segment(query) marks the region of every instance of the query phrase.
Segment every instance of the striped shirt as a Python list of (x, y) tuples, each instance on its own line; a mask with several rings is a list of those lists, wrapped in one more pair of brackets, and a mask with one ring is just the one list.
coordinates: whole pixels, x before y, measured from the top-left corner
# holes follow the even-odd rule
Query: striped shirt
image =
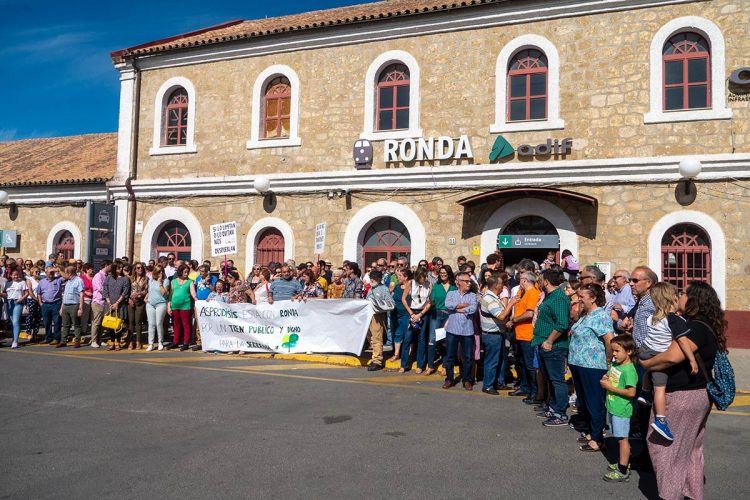
[(553, 330), (561, 334), (554, 343), (554, 347), (563, 348), (567, 349), (569, 346), (569, 339), (567, 333), (569, 327), (570, 305), (570, 300), (564, 292), (564, 290), (560, 287), (551, 292), (546, 294), (537, 310), (537, 317), (534, 327), (534, 336), (532, 341), (532, 345), (539, 345), (545, 342), (549, 337)]
[(506, 330), (504, 321), (497, 318), (501, 315), (505, 307), (498, 297), (493, 292), (488, 290), (482, 296), (480, 303), (481, 327), (483, 332), (492, 333), (500, 333)]

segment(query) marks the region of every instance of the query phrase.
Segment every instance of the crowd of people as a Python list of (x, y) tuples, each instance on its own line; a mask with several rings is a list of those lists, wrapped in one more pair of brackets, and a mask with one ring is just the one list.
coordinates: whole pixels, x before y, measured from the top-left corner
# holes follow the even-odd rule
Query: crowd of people
[[(663, 281), (647, 266), (617, 270), (609, 280), (596, 265), (581, 266), (567, 249), (558, 265), (554, 251), (541, 264), (525, 258), (513, 266), (503, 267), (501, 252), (491, 254), (481, 266), (460, 256), (455, 269), (437, 256), (412, 268), (405, 256), (391, 261), (380, 258), (363, 271), (356, 262), (346, 262), (335, 270), (328, 260), (297, 264), (292, 260), (254, 266), (244, 277), (229, 259), (215, 272), (210, 261), (178, 260), (173, 253), (145, 263), (120, 259), (103, 262), (99, 268), (58, 254), (38, 261), (0, 257), (0, 296), (13, 334), (11, 348), (18, 348), (20, 331), (25, 330), (30, 342), (80, 349), (83, 336), (90, 336), (90, 348), (128, 349), (201, 349), (200, 329), (193, 313), (194, 300), (260, 304), (286, 300), (367, 299), (375, 310), (367, 336), (372, 355), (368, 371), (385, 368), (384, 346), (391, 346), (389, 360), (406, 372), (430, 376), (440, 367), (444, 390), (459, 384), (468, 391), (481, 382), (481, 392), (494, 396), (504, 391), (532, 409), (546, 427), (571, 427), (577, 430), (580, 452), (600, 452), (605, 448), (605, 430), (618, 442), (619, 460), (609, 465), (602, 478), (608, 481), (628, 481), (632, 463), (653, 463), (661, 498), (703, 497), (703, 436), (710, 405), (705, 386), (717, 353), (726, 351), (726, 322), (716, 291), (704, 282), (693, 282), (683, 291)], [(640, 439), (640, 455), (631, 459), (630, 439)], [(172, 343), (165, 338), (171, 323)], [(572, 378), (572, 392), (566, 374)]]

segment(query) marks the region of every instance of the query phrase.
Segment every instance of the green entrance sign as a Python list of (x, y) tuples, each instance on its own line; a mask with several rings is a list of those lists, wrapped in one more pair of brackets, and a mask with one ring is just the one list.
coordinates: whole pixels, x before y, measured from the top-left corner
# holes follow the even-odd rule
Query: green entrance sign
[(555, 235), (501, 235), (498, 236), (497, 245), (499, 249), (508, 248), (548, 249), (552, 249), (559, 248), (559, 236)]
[(498, 248), (502, 249), (503, 248), (512, 248), (512, 235), (499, 235), (498, 238)]

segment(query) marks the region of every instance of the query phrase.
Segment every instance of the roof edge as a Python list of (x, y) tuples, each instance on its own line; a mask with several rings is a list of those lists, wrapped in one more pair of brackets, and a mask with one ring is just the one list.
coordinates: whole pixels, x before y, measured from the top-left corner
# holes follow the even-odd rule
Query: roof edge
[(211, 31), (233, 26), (244, 22), (243, 18), (229, 21), (191, 31), (152, 41), (132, 46), (122, 49), (114, 51), (110, 53), (110, 58), (114, 59), (124, 57), (133, 51), (142, 49), (176, 40), (182, 38), (199, 35)]

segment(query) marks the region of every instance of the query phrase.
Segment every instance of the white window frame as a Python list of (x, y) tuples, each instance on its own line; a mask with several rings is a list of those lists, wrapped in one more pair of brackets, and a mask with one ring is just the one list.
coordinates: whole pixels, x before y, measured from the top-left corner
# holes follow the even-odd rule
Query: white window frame
[[(301, 146), (301, 139), (299, 135), (300, 82), (297, 73), (287, 65), (274, 65), (265, 69), (255, 80), (252, 93), (252, 109), (250, 138), (246, 144), (247, 149), (254, 149), (280, 147), (294, 147)], [(280, 76), (285, 76), (289, 81), (291, 86), (290, 119), (290, 132), (289, 137), (279, 138), (261, 138), (261, 124), (264, 113), (263, 99), (266, 87), (271, 80)]]
[[(191, 81), (184, 77), (173, 77), (164, 82), (157, 92), (154, 103), (154, 117), (153, 144), (149, 151), (149, 155), (163, 155), (193, 153), (197, 153), (197, 148), (194, 141), (195, 127), (195, 119), (196, 95), (195, 88)], [(185, 145), (171, 146), (167, 146), (162, 144), (164, 120), (164, 110), (167, 100), (173, 91), (179, 87), (184, 88), (188, 95), (188, 119)]]
[[(514, 132), (564, 129), (565, 123), (560, 117), (560, 64), (558, 52), (554, 44), (542, 35), (528, 34), (513, 39), (503, 47), (497, 59), (495, 77), (496, 81), (495, 96), (495, 123), (490, 126), (490, 133)], [(508, 66), (511, 58), (519, 52), (528, 49), (535, 49), (544, 53), (547, 59), (547, 120), (516, 121), (508, 122), (507, 117), (507, 88)]]
[[(420, 110), (420, 68), (415, 58), (407, 52), (400, 50), (392, 50), (384, 53), (377, 57), (370, 65), (367, 71), (365, 80), (364, 121), (363, 131), (358, 138), (376, 141), (393, 139), (418, 138), (423, 137), (423, 131), (419, 128)], [(383, 69), (387, 66), (396, 63), (402, 63), (409, 69), (410, 89), (409, 128), (402, 130), (396, 130), (380, 131), (376, 130), (376, 103), (377, 79)]]
[(665, 215), (654, 224), (649, 233), (648, 240), (648, 259), (649, 267), (662, 279), (661, 244), (663, 236), (669, 229), (678, 224), (690, 224), (698, 226), (705, 231), (709, 238), (711, 247), (711, 285), (716, 292), (722, 304), (726, 307), (726, 240), (724, 232), (721, 226), (714, 218), (702, 212), (691, 210), (680, 210)]
[(47, 256), (53, 253), (57, 254), (56, 245), (58, 236), (61, 232), (66, 230), (70, 232), (74, 239), (74, 248), (73, 255), (75, 259), (82, 259), (82, 248), (83, 240), (81, 231), (76, 224), (70, 221), (65, 220), (59, 222), (51, 228), (48, 234), (47, 243)]
[[(732, 110), (727, 107), (725, 92), (725, 45), (722, 33), (716, 24), (706, 19), (696, 16), (687, 16), (672, 20), (664, 25), (656, 34), (652, 40), (649, 56), (650, 64), (650, 111), (644, 114), (644, 124), (693, 121), (728, 119), (732, 117)], [(673, 35), (686, 31), (691, 31), (699, 33), (708, 41), (710, 48), (711, 74), (711, 108), (698, 110), (663, 111), (663, 66), (662, 53), (664, 45)]]

